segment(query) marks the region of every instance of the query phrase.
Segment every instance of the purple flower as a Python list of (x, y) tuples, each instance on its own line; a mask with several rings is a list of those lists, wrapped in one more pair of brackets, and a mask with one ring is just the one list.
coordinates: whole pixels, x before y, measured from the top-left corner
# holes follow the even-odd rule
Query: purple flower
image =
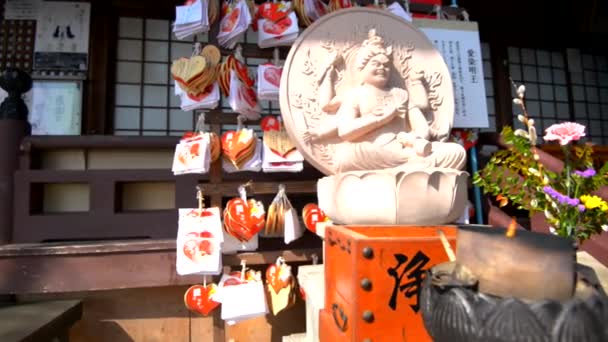
[(580, 204), (580, 200), (576, 198), (572, 198), (566, 197), (566, 202), (571, 206), (576, 206)]
[(554, 197), (559, 194), (556, 190), (549, 186), (545, 186), (543, 189), (546, 193), (553, 197)]
[(567, 196), (562, 194), (556, 190), (549, 186), (545, 186), (543, 189), (547, 194), (556, 200), (561, 204), (567, 204), (571, 206), (576, 206), (580, 204), (580, 200), (576, 198), (571, 198)]
[(583, 204), (579, 204), (577, 207), (579, 211), (580, 212), (584, 212), (586, 208), (585, 207)]
[(586, 178), (592, 177), (596, 175), (596, 171), (592, 168), (588, 168), (587, 170), (581, 171), (578, 170), (574, 171), (575, 174), (581, 177)]

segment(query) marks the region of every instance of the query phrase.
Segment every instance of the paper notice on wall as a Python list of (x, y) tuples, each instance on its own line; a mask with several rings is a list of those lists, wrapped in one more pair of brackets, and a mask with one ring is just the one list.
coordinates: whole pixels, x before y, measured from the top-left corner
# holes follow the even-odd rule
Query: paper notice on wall
[(29, 121), (32, 127), (32, 135), (79, 135), (81, 132), (81, 121), (82, 101), (81, 82), (77, 81), (34, 81), (31, 93), (31, 101), (29, 117)]
[(74, 70), (83, 71), (87, 69), (89, 44), (90, 18), (90, 3), (80, 2), (43, 2), (39, 7), (39, 14), (37, 20), (34, 59), (34, 69), (41, 70)]
[(481, 52), (481, 47), (477, 23), (472, 22), (421, 19), (414, 19), (414, 23), (420, 30), (426, 34), (442, 55), (448, 67), (453, 82), (455, 103), (454, 128), (485, 128), (489, 127), (485, 85), (483, 71), (483, 62)]
[(36, 20), (38, 15), (38, 11), (39, 5), (43, 0), (5, 0), (4, 11), (4, 20)]

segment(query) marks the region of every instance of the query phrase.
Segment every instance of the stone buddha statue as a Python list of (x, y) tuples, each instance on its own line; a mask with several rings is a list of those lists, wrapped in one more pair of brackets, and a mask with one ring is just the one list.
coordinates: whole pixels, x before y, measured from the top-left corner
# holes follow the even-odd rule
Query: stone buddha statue
[[(466, 161), (466, 152), (461, 145), (454, 143), (435, 141), (426, 114), (428, 102), (425, 98), (411, 99), (407, 90), (397, 87), (388, 86), (393, 63), (391, 46), (386, 47), (384, 41), (373, 28), (359, 48), (355, 50), (347, 68), (352, 68), (361, 80), (339, 98), (334, 95), (335, 63), (339, 55), (332, 55), (320, 82), (322, 109), (329, 114), (335, 114), (337, 124), (306, 132), (304, 136), (304, 141), (313, 142), (337, 135), (345, 143), (337, 145), (334, 160), (337, 172), (399, 168), (404, 169), (438, 167), (462, 170)], [(419, 97), (425, 97), (427, 92), (423, 91), (415, 93)], [(417, 85), (421, 84), (420, 79), (410, 83)]]
[(359, 8), (338, 11), (322, 17), (302, 33), (291, 49), (283, 70), (280, 89), (281, 111), (287, 133), (298, 149), (310, 163), (326, 175), (317, 181), (317, 196), (319, 205), (335, 223), (359, 225), (411, 224), (422, 225), (452, 223), (463, 214), (467, 197), (468, 174), (463, 170), (466, 162), (466, 152), (462, 146), (447, 141), (453, 124), (455, 104), (449, 70), (441, 55), (424, 34), (408, 23), (386, 11)]

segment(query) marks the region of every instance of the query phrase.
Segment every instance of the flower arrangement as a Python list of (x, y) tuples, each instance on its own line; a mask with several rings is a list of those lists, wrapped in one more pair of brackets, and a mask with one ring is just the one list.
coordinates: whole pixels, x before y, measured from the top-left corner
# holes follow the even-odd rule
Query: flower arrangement
[(510, 202), (520, 209), (529, 211), (531, 215), (536, 212), (543, 212), (550, 226), (551, 232), (560, 236), (570, 238), (581, 243), (594, 235), (608, 230), (608, 203), (592, 193), (608, 183), (608, 162), (599, 170), (593, 169), (593, 148), (591, 143), (577, 143), (585, 134), (585, 126), (572, 122), (555, 124), (546, 129), (543, 138), (546, 142), (555, 141), (560, 144), (564, 157), (564, 168), (560, 173), (553, 172), (544, 168), (536, 151), (537, 134), (533, 119), (529, 117), (525, 104), (525, 86), (516, 87), (517, 98), (512, 99), (514, 103), (522, 108), (522, 113), (517, 119), (524, 125), (524, 129), (513, 129), (507, 125), (500, 134), (509, 148), (495, 152), (483, 169), (473, 175), (473, 183), (480, 186), (484, 192), (496, 196), (500, 206), (506, 205)]

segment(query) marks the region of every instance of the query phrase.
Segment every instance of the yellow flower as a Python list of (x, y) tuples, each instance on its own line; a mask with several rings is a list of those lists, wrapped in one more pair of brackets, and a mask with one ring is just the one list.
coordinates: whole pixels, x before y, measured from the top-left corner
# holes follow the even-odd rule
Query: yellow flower
[(607, 203), (599, 197), (594, 195), (584, 195), (580, 197), (581, 202), (585, 205), (585, 207), (588, 209), (600, 208), (603, 211), (608, 211), (608, 203)]

